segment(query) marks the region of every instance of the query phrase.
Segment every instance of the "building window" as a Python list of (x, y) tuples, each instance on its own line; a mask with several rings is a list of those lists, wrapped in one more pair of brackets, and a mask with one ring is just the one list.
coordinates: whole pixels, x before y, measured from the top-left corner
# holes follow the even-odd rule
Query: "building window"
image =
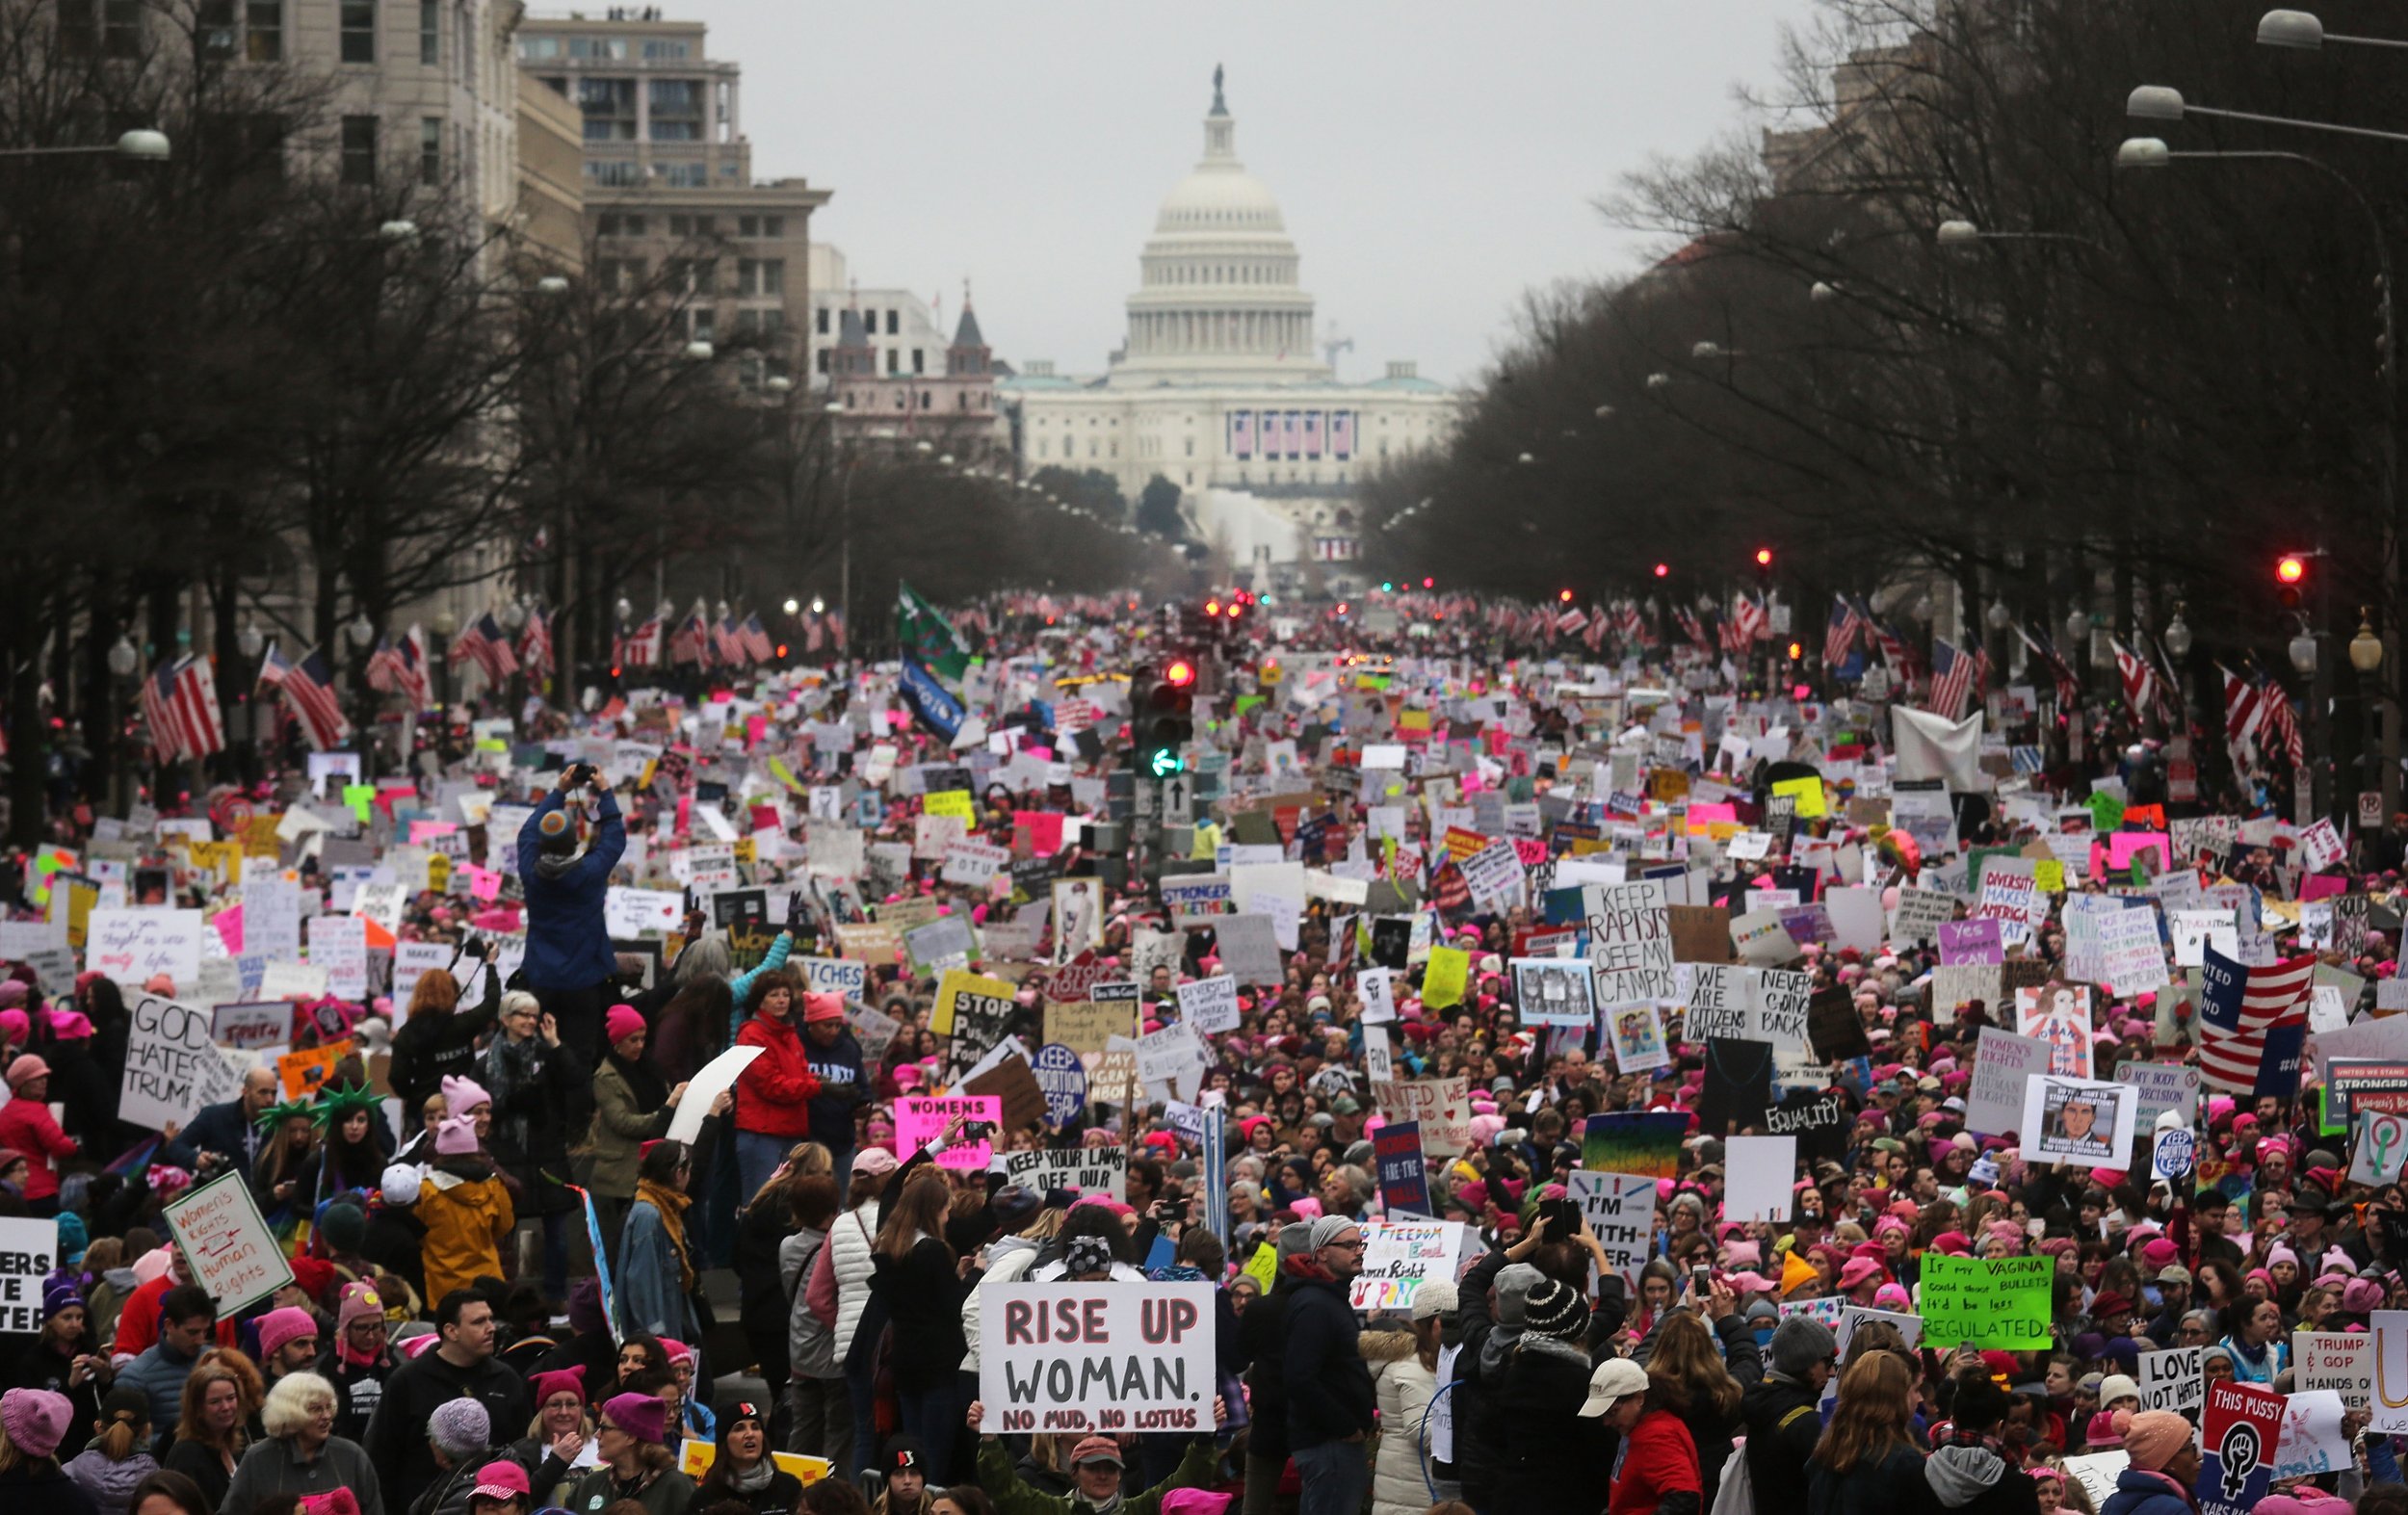
[(890, 308), (886, 313), (886, 334), (894, 335), (899, 333), (900, 316), (900, 309)]
[(932, 393), (924, 389), (920, 394), (920, 405), (923, 410), (932, 409)]
[(824, 376), (830, 374), (830, 353), (828, 350), (824, 348), (817, 350), (815, 355), (816, 371)]
[(203, 55), (212, 58), (231, 58), (237, 49), (237, 38), (234, 25), (233, 0), (201, 0), (196, 13), (199, 48)]
[(623, 61), (628, 57), (627, 39), (620, 38), (576, 37), (569, 39), (569, 56), (578, 59)]
[(900, 351), (895, 349), (889, 349), (885, 351), (886, 366), (886, 371), (890, 376), (900, 374)]
[(87, 54), (103, 53), (110, 57), (130, 58), (140, 54), (142, 32), (142, 0), (60, 0), (57, 22), (61, 44), (64, 50)]
[(701, 81), (678, 79), (657, 79), (649, 81), (650, 140), (657, 142), (699, 142), (704, 140), (705, 92)]
[(784, 311), (776, 308), (742, 310), (738, 314), (738, 328), (740, 332), (776, 338), (784, 332)]
[(379, 118), (374, 116), (347, 116), (341, 119), (340, 181), (348, 185), (370, 186), (375, 185), (379, 144)]
[(518, 40), (518, 55), (520, 59), (530, 61), (554, 59), (561, 55), (561, 39), (553, 37), (520, 37)]
[(442, 139), (444, 123), (442, 118), (422, 118), (419, 149), (419, 175), (422, 186), (438, 186), (442, 181)]
[(694, 340), (710, 341), (716, 337), (716, 310), (708, 305), (694, 307), (690, 312), (691, 333)]
[(785, 291), (783, 273), (785, 263), (779, 259), (740, 259), (738, 293), (746, 297), (782, 297)]
[(340, 61), (346, 64), (374, 64), (377, 60), (376, 31), (377, 27), (377, 0), (340, 0), (339, 11), (340, 38)]
[(584, 174), (589, 182), (601, 187), (633, 188), (639, 183), (638, 166), (633, 161), (617, 161), (600, 162), (589, 160), (584, 165)]
[(633, 142), (636, 138), (637, 104), (634, 80), (588, 77), (577, 80), (577, 98), (584, 117), (584, 139), (589, 142)]
[(785, 235), (783, 215), (770, 215), (763, 218), (763, 237), (781, 240)]
[(419, 0), (419, 49), (421, 65), (432, 67), (440, 64), (440, 0)]
[(671, 188), (708, 188), (709, 174), (707, 165), (699, 163), (667, 164), (664, 177), (666, 182)]
[(924, 357), (924, 350), (915, 348), (911, 351), (912, 372), (916, 375), (925, 374), (926, 368)]
[(826, 335), (830, 330), (830, 313), (827, 307), (822, 306), (815, 312), (815, 327), (818, 334)]
[(646, 39), (642, 44), (642, 56), (648, 60), (684, 60), (690, 57), (690, 44), (684, 40), (654, 39)]

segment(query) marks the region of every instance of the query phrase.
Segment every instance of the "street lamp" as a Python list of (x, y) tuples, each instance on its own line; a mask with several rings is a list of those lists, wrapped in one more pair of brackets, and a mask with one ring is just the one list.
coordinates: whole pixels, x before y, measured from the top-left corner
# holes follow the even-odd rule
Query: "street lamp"
[(2075, 243), (2094, 248), (2101, 246), (2093, 239), (2081, 234), (2025, 230), (1986, 230), (1969, 220), (1953, 219), (1940, 222), (1935, 231), (1935, 241), (1944, 249), (1962, 251), (1972, 249), (1988, 241), (2040, 241)]
[(820, 595), (815, 595), (810, 603), (811, 613), (815, 615), (824, 614), (825, 608), (824, 599)]
[(784, 614), (791, 617), (798, 614), (800, 607), (798, 600), (794, 597), (790, 596), (784, 600), (782, 607)]
[(1986, 618), (1990, 627), (1996, 630), (2003, 630), (2010, 624), (2012, 616), (2002, 601), (1994, 600), (1988, 608)]
[(2303, 675), (2314, 675), (2317, 666), (2317, 644), (2316, 637), (2309, 631), (2303, 617), (2301, 626), (2288, 644), (2288, 655), (2294, 668)]
[(1646, 376), (1645, 384), (1650, 390), (1661, 390), (1670, 385), (1673, 381), (1671, 376), (1664, 372), (1656, 372)]
[(378, 238), (388, 245), (406, 245), (415, 243), (419, 236), (420, 229), (414, 221), (404, 219), (385, 221), (379, 226)]
[(2383, 641), (2373, 633), (2370, 623), (2370, 607), (2362, 607), (2360, 627), (2346, 648), (2351, 666), (2361, 674), (2371, 674), (2379, 670), (2384, 655)]
[(934, 450), (932, 444), (924, 438), (915, 442), (913, 451), (920, 457), (925, 457), (932, 454)]
[(554, 274), (542, 277), (537, 281), (535, 288), (537, 293), (546, 297), (556, 299), (566, 295), (571, 289), (569, 280), (563, 275)]
[(245, 624), (237, 634), (237, 645), (243, 657), (248, 660), (256, 660), (264, 648), (264, 636), (253, 620)]
[(715, 346), (711, 341), (696, 339), (688, 343), (683, 351), (683, 356), (689, 360), (699, 363), (711, 361), (715, 355)]
[(623, 624), (632, 618), (634, 608), (630, 600), (623, 593), (616, 601), (614, 608), (616, 620)]
[(1525, 452), (1518, 455), (1517, 463), (1523, 465), (1531, 465), (1535, 463), (1536, 459), (1532, 454)]
[(1817, 280), (1810, 288), (1809, 299), (1818, 303), (1827, 303), (1842, 297), (1843, 291), (1842, 287), (1832, 282)]
[(2127, 103), (2127, 116), (2135, 119), (2180, 121), (2192, 115), (2266, 125), (2276, 125), (2394, 143), (2408, 143), (2408, 134), (2356, 126), (2223, 109), (2187, 102), (2180, 91), (2168, 87), (2143, 85), (2131, 91)]
[(170, 140), (164, 133), (149, 129), (136, 129), (121, 133), (114, 143), (96, 145), (31, 147), (0, 150), (0, 158), (42, 156), (110, 154), (128, 161), (166, 161), (171, 156)]
[(136, 672), (140, 657), (138, 650), (122, 632), (106, 654), (108, 667), (113, 675), (121, 678), (130, 678)]
[(771, 393), (781, 395), (789, 394), (795, 387), (794, 380), (785, 375), (772, 375), (764, 381), (764, 387)]
[(2194, 643), (2193, 634), (2187, 625), (2184, 614), (2186, 606), (2178, 601), (2172, 620), (2165, 629), (2160, 639), (2166, 652), (2178, 662), (2186, 659)]
[(356, 613), (348, 629), (351, 638), (354, 645), (365, 647), (375, 634), (375, 627), (363, 609)]
[(2325, 42), (2396, 49), (2408, 48), (2408, 40), (2326, 33), (2318, 17), (2313, 13), (2295, 10), (2279, 9), (2265, 12), (2258, 25), (2257, 39), (2261, 44), (2297, 50), (2319, 51)]

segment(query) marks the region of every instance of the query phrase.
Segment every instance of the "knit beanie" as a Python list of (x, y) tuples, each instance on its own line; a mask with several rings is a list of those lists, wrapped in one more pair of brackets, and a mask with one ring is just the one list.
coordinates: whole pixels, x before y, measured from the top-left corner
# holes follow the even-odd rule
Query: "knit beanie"
[(84, 1308), (85, 1302), (70, 1280), (55, 1276), (45, 1281), (43, 1288), (42, 1319), (46, 1320), (70, 1308)]
[(338, 1328), (347, 1327), (358, 1319), (382, 1319), (384, 1305), (375, 1286), (365, 1281), (358, 1281), (346, 1286), (339, 1305), (337, 1320)]
[(9, 1441), (19, 1450), (35, 1458), (50, 1458), (64, 1439), (73, 1417), (72, 1405), (65, 1397), (48, 1390), (17, 1388), (0, 1395), (0, 1427), (5, 1427)]
[(327, 1206), (320, 1218), (319, 1228), (328, 1248), (337, 1253), (354, 1253), (366, 1240), (365, 1215), (359, 1206), (347, 1201), (338, 1201)]
[(605, 1035), (608, 1042), (614, 1045), (630, 1036), (648, 1030), (641, 1014), (631, 1006), (620, 1004), (611, 1007), (605, 1018)]
[(296, 1307), (283, 1307), (269, 1312), (259, 1318), (257, 1329), (260, 1354), (263, 1360), (270, 1358), (283, 1346), (295, 1340), (318, 1335), (317, 1323), (308, 1311)]
[(439, 1404), (429, 1419), (429, 1438), (434, 1447), (456, 1461), (485, 1451), (491, 1447), (489, 1417), (484, 1405), (476, 1399), (464, 1397)]
[(639, 1442), (657, 1444), (663, 1441), (667, 1425), (667, 1410), (661, 1399), (653, 1394), (626, 1393), (615, 1396), (605, 1402), (601, 1410), (613, 1425)]
[(453, 1117), (464, 1116), (481, 1107), (491, 1107), (490, 1093), (474, 1080), (448, 1075), (441, 1078), (441, 1090), (445, 1103), (447, 1114)]
[(1589, 1312), (1584, 1300), (1571, 1287), (1553, 1279), (1546, 1279), (1531, 1293), (1525, 1309), (1525, 1329), (1527, 1334), (1567, 1341), (1576, 1340), (1586, 1327)]
[(1344, 1230), (1356, 1224), (1353, 1220), (1342, 1215), (1325, 1215), (1313, 1221), (1310, 1231), (1310, 1249), (1315, 1252), (1332, 1243)]
[(1453, 1315), (1458, 1305), (1458, 1289), (1453, 1281), (1432, 1278), (1420, 1284), (1415, 1291), (1411, 1306), (1411, 1317), (1414, 1321)]
[(1528, 1264), (1517, 1263), (1509, 1265), (1499, 1272), (1495, 1285), (1497, 1324), (1517, 1330), (1526, 1324), (1526, 1311), (1533, 1291), (1548, 1280), (1534, 1267)]
[(1773, 1371), (1794, 1379), (1803, 1377), (1813, 1367), (1833, 1357), (1838, 1349), (1834, 1334), (1826, 1324), (1803, 1316), (1792, 1316), (1781, 1320), (1771, 1338), (1768, 1353)]
[(438, 1156), (464, 1156), (474, 1154), (478, 1146), (473, 1116), (456, 1115), (442, 1120), (436, 1128), (435, 1150)]
[(2133, 1466), (2153, 1472), (2161, 1472), (2168, 1461), (2192, 1440), (2192, 1428), (2188, 1421), (2171, 1411), (2146, 1410), (2136, 1413), (2117, 1412), (2113, 1419), (2121, 1425), (2123, 1444)]

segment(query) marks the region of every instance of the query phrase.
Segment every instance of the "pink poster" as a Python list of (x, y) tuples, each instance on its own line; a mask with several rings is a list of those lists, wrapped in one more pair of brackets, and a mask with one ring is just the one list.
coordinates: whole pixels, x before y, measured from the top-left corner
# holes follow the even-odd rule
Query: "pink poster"
[[(956, 1114), (992, 1127), (1000, 1122), (1002, 1103), (1000, 1096), (904, 1096), (896, 1101), (897, 1142), (904, 1161), (941, 1134)], [(937, 1165), (949, 1169), (985, 1171), (992, 1159), (991, 1141), (982, 1138), (976, 1141), (958, 1140), (936, 1158)]]

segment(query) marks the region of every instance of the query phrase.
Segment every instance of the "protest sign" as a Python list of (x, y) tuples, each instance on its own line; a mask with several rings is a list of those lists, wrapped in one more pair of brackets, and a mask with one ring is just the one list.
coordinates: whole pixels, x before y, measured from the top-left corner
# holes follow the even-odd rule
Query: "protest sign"
[(2028, 1079), (2023, 1114), (2017, 1129), (2023, 1137), (2025, 1152), (2034, 1161), (2098, 1168), (2129, 1166), (2133, 1136), (2136, 1095), (2129, 1085), (2117, 1083), (2101, 1083), (2044, 1074)]
[(198, 980), (204, 926), (200, 909), (144, 908), (92, 908), (86, 919), (86, 965), (130, 990), (163, 973), (182, 991)]
[(1828, 1090), (1796, 1090), (1766, 1110), (1765, 1131), (1771, 1136), (1793, 1136), (1798, 1140), (1800, 1156), (1808, 1162), (1841, 1159), (1845, 1152), (1851, 1121), (1846, 1101), (1840, 1092)]
[(1104, 1052), (1112, 1036), (1134, 1036), (1139, 1026), (1135, 1008), (1125, 1003), (1066, 1002), (1046, 1004), (1042, 1016), (1044, 1041), (1064, 1045), (1081, 1054)]
[(1067, 1124), (1085, 1105), (1086, 1096), (1086, 1069), (1077, 1050), (1060, 1043), (1049, 1043), (1039, 1047), (1031, 1061), (1033, 1074), (1046, 1101), (1046, 1121), (1057, 1128)]
[(1366, 1221), (1360, 1226), (1365, 1243), (1361, 1272), (1350, 1282), (1349, 1302), (1357, 1311), (1383, 1310), (1409, 1311), (1418, 1287), (1432, 1279), (1453, 1280), (1466, 1228), (1460, 1221)]
[(2284, 1421), (2274, 1445), (2270, 1479), (2281, 1480), (2304, 1477), (2355, 1468), (2351, 1438), (2343, 1424), (2348, 1411), (2340, 1394), (2327, 1390), (2294, 1390), (2284, 1401)]
[(120, 1083), (119, 1118), (130, 1124), (160, 1131), (169, 1121), (187, 1126), (203, 1106), (237, 1098), (242, 1079), (214, 1043), (210, 1013), (158, 996), (144, 994), (134, 1001)]
[(956, 1018), (966, 1010), (975, 1017), (989, 1020), (1007, 1019), (1015, 1006), (1016, 986), (1002, 980), (975, 974), (963, 968), (946, 970), (939, 983), (930, 1014), (929, 1028), (941, 1036), (956, 1035)]
[(2127, 1061), (2116, 1065), (2114, 1081), (2131, 1086), (2136, 1091), (2137, 1102), (2133, 1119), (2134, 1132), (2154, 1131), (2158, 1117), (2168, 1110), (2181, 1111), (2186, 1124), (2195, 1118), (2199, 1089), (2199, 1073), (2195, 1067), (2171, 1063)]
[(2031, 1078), (2049, 1071), (2050, 1045), (2038, 1038), (2017, 1034), (1986, 1026), (1979, 1032), (1968, 1092), (1966, 1129), (1980, 1136), (1999, 1136), (2020, 1131), (2025, 1117), (2027, 1086)]
[(288, 1002), (279, 1000), (258, 1003), (221, 1004), (212, 1008), (212, 1038), (222, 1046), (247, 1051), (273, 1045), (290, 1045), (293, 1039), (294, 1006)]
[(2371, 1413), (2370, 1429), (2383, 1434), (2408, 1434), (2408, 1310), (2377, 1310), (2368, 1317), (2372, 1342), (2371, 1374), (2376, 1392), (2369, 1407)]
[(177, 1244), (190, 1263), (195, 1282), (208, 1292), (221, 1316), (232, 1317), (293, 1280), (293, 1275), (278, 1241), (263, 1218), (242, 1175), (229, 1173), (189, 1190), (166, 1207), (163, 1214)]
[(2196, 1488), (2200, 1515), (2246, 1515), (2267, 1495), (2284, 1418), (2284, 1397), (2266, 1386), (2225, 1380), (2210, 1385), (2201, 1426), (2202, 1459)]
[(1610, 1048), (1615, 1068), (1624, 1074), (1642, 1073), (1669, 1066), (1674, 1059), (1663, 1035), (1662, 1018), (1654, 1005), (1635, 1005), (1605, 1011)]
[(45, 1282), (58, 1265), (58, 1223), (54, 1218), (0, 1218), (0, 1334), (30, 1337), (40, 1330), (44, 1322), (43, 1293)]
[(2051, 1290), (2055, 1265), (2051, 1257), (1969, 1258), (1932, 1252), (1924, 1257), (1919, 1302), (1928, 1345), (1941, 1349), (1963, 1345), (2014, 1351), (2046, 1349), (2053, 1344)]
[(988, 1433), (1211, 1432), (1218, 1378), (1215, 1354), (1213, 1283), (1017, 1283), (982, 1284), (981, 1308), (984, 1333), (981, 1355), (980, 1395), (986, 1416), (980, 1429)]
[(1619, 1111), (1587, 1116), (1584, 1122), (1581, 1167), (1590, 1171), (1615, 1171), (1660, 1180), (1677, 1178), (1683, 1139), (1688, 1134), (1689, 1116), (1679, 1111), (1654, 1112)]
[(1613, 884), (1583, 885), (1583, 907), (1591, 962), (1596, 969), (1595, 1002), (1602, 1006), (1672, 1000), (1675, 995), (1673, 943), (1670, 929), (1666, 885), (1660, 879), (1644, 879)]
[(2374, 1339), (2364, 1332), (2318, 1331), (2305, 1327), (2295, 1330), (2292, 1338), (2294, 1392), (2328, 1391), (2336, 1393), (2347, 1409), (2362, 1410), (2370, 1408)]
[(2037, 988), (2016, 989), (2017, 1027), (2023, 1035), (2040, 1039), (2050, 1045), (2049, 1072), (2070, 1078), (2086, 1080), (2092, 1076), (2093, 1032), (2090, 989), (2085, 985), (2070, 985), (2054, 980)]
[(1785, 1222), (1791, 1218), (1793, 1194), (1791, 1182), (1796, 1166), (1797, 1139), (1794, 1136), (1741, 1136), (1729, 1137), (1725, 1144), (1726, 1187), (1722, 1219), (1741, 1222), (1763, 1221)]
[(1237, 1028), (1240, 1018), (1236, 980), (1226, 974), (1177, 984), (1176, 993), (1181, 1018), (1201, 1032), (1217, 1034)]
[(2205, 1392), (2201, 1346), (2190, 1346), (2158, 1350), (2145, 1350), (2137, 1353), (2137, 1376), (2142, 1409), (2169, 1410), (2195, 1419), (2195, 1413), (2204, 1405)]
[(1123, 1196), (1128, 1157), (1126, 1148), (1111, 1147), (1059, 1150), (1015, 1151), (1002, 1154), (996, 1159), (1008, 1183), (1021, 1185), (1040, 1194), (1055, 1190), (1070, 1190), (1085, 1195), (1101, 1194), (1117, 1200)]
[(1137, 1046), (1139, 1081), (1149, 1087), (1149, 1094), (1170, 1090), (1191, 1079), (1198, 1083), (1212, 1061), (1193, 1025), (1180, 1021), (1139, 1036)]
[(2129, 1464), (2129, 1453), (2119, 1449), (2113, 1451), (2063, 1458), (2064, 1471), (2079, 1481), (2090, 1500), (2090, 1509), (2103, 1510), (2116, 1492), (2117, 1480)]
[[(1002, 1120), (1002, 1101), (999, 1097), (976, 1095), (929, 1096), (903, 1095), (895, 1102), (897, 1142), (905, 1160), (935, 1139), (955, 1117), (993, 1128)], [(936, 1164), (947, 1169), (984, 1170), (989, 1166), (994, 1152), (989, 1136), (973, 1137), (963, 1135), (937, 1156)]]
[(1586, 1223), (1605, 1252), (1607, 1270), (1622, 1276), (1631, 1297), (1637, 1297), (1639, 1272), (1645, 1267), (1651, 1256), (1656, 1210), (1657, 1181), (1642, 1175), (1574, 1170), (1565, 1175), (1567, 1195), (1580, 1205)]
[(694, 1073), (679, 1102), (666, 1135), (667, 1139), (689, 1144), (694, 1143), (718, 1095), (732, 1088), (744, 1068), (766, 1049), (755, 1044), (726, 1048)]
[(1468, 1143), (1471, 1112), (1468, 1079), (1461, 1076), (1448, 1079), (1411, 1080), (1374, 1086), (1375, 1101), (1388, 1119), (1416, 1121), (1421, 1125), (1425, 1149), (1433, 1156), (1453, 1157), (1462, 1153)]
[(367, 922), (357, 915), (327, 916), (312, 916), (306, 924), (310, 965), (326, 973), (328, 990), (342, 999), (360, 1000), (368, 993)]
[(1386, 1125), (1373, 1135), (1376, 1179), (1384, 1210), (1391, 1215), (1430, 1216), (1431, 1208), (1426, 1166), (1418, 1122), (1399, 1122)]
[(1510, 960), (1515, 988), (1515, 1003), (1524, 1023), (1586, 1028), (1595, 1024), (1596, 1009), (1591, 997), (1591, 969), (1587, 962), (1554, 958), (1515, 958)]

